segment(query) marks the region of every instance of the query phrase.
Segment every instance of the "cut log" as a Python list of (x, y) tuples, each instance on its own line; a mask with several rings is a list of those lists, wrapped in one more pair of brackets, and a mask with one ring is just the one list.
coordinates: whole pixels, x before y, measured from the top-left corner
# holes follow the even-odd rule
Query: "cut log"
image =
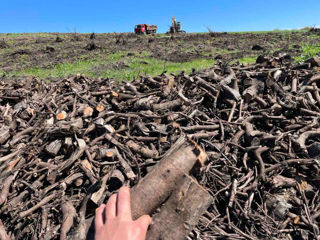
[(178, 240), (184, 240), (192, 229), (196, 226), (200, 218), (208, 208), (213, 201), (213, 199), (209, 193), (194, 180), (190, 176), (185, 176), (182, 180), (179, 188), (175, 190), (165, 204), (160, 210), (160, 213), (153, 217), (153, 222), (147, 234), (147, 240), (169, 240), (173, 239)]
[[(198, 158), (206, 158), (206, 156), (198, 146), (194, 143), (187, 142), (184, 137), (179, 139), (175, 145), (170, 149), (168, 154), (154, 167), (152, 171), (143, 178), (136, 186), (131, 189), (131, 197), (132, 217), (135, 219), (143, 215), (152, 213), (159, 205), (165, 201), (165, 200), (175, 188), (182, 177), (190, 171), (196, 163)], [(200, 159), (200, 163), (205, 160)]]
[[(184, 175), (189, 173), (198, 160), (202, 164), (207, 157), (203, 150), (194, 142), (186, 139), (185, 137), (181, 137), (176, 142), (168, 151), (163, 158), (136, 186), (131, 189), (131, 200), (132, 218), (136, 219), (145, 214), (152, 214), (170, 195), (178, 185)], [(94, 229), (93, 228), (93, 217), (86, 220), (87, 232), (88, 230), (87, 239), (92, 239)]]

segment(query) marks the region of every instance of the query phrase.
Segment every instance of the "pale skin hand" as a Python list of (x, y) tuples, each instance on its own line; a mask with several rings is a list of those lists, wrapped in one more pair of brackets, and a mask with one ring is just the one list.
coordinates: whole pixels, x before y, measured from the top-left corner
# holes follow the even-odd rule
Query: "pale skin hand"
[(96, 211), (95, 222), (95, 240), (145, 240), (148, 227), (152, 221), (151, 216), (145, 215), (134, 221), (133, 222), (131, 214), (130, 197), (130, 192), (128, 187), (122, 187), (117, 194), (112, 195), (109, 199), (106, 205), (102, 204)]

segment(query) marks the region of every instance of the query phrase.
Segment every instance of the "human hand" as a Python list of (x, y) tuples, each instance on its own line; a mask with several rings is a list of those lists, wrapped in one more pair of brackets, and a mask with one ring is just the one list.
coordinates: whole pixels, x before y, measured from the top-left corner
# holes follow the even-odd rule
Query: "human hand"
[(122, 187), (117, 194), (112, 195), (109, 199), (106, 205), (102, 204), (96, 211), (95, 222), (95, 240), (145, 240), (148, 227), (152, 221), (151, 217), (147, 215), (142, 216), (134, 222), (132, 219), (131, 213), (130, 198), (130, 192), (128, 187)]

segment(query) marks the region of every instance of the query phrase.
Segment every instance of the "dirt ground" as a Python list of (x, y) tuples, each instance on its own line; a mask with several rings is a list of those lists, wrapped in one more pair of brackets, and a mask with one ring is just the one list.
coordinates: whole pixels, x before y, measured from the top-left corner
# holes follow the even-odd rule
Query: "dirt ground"
[(313, 33), (307, 32), (271, 32), (267, 33), (223, 33), (181, 34), (172, 36), (164, 34), (155, 34), (147, 36), (140, 36), (130, 33), (116, 34), (80, 34), (76, 33), (62, 34), (52, 33), (30, 34), (0, 34), (0, 70), (7, 73), (36, 67), (41, 68), (50, 68), (59, 63), (72, 62), (85, 59), (93, 59), (102, 54), (111, 54), (120, 51), (125, 51), (132, 52), (132, 54), (145, 52), (149, 53), (151, 57), (162, 60), (173, 62), (184, 62), (196, 59), (207, 59), (211, 58), (231, 60), (236, 60), (245, 57), (253, 57), (262, 54), (272, 54), (279, 51), (289, 53), (292, 57), (297, 56), (302, 53), (301, 45), (306, 43), (311, 44), (319, 40), (311, 37)]

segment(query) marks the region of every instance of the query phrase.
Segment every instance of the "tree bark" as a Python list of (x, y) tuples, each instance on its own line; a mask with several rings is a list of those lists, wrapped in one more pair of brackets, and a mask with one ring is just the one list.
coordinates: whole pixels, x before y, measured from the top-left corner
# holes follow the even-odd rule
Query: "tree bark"
[(169, 240), (173, 239), (178, 240), (184, 240), (192, 229), (196, 226), (200, 218), (211, 204), (213, 200), (210, 194), (194, 180), (189, 176), (185, 176), (181, 181), (180, 187), (174, 191), (170, 197), (161, 209), (159, 213), (153, 217), (153, 222), (147, 234), (147, 240)]
[[(143, 215), (152, 213), (160, 204), (164, 202), (171, 193), (176, 187), (181, 178), (191, 170), (197, 161), (198, 158), (204, 158), (206, 157), (205, 153), (194, 143), (187, 142), (185, 138), (181, 138), (169, 151), (169, 153), (153, 168), (151, 172), (144, 177), (136, 186), (131, 189), (131, 199), (132, 217), (135, 219)], [(204, 160), (200, 160), (202, 163)]]

